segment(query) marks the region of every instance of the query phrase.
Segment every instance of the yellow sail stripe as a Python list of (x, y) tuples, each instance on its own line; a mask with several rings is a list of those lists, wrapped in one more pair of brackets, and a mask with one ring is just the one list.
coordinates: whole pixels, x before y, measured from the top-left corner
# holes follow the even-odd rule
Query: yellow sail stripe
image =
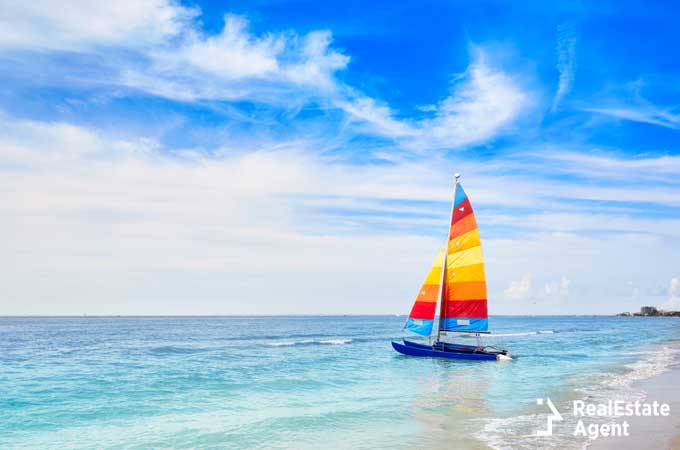
[(444, 254), (445, 246), (442, 246), (435, 261), (430, 270), (423, 284), (426, 285), (435, 285), (439, 286), (441, 282)]
[(483, 264), (483, 259), (482, 250), (480, 245), (458, 252), (450, 253), (447, 258), (447, 271), (450, 272), (458, 267), (467, 266), (475, 264)]
[(481, 245), (479, 234), (479, 231), (476, 227), (475, 229), (454, 238), (449, 241), (448, 252), (449, 255)]
[(476, 281), (485, 281), (484, 264), (472, 264), (472, 265), (464, 266), (457, 267), (447, 273), (449, 283), (454, 283)]

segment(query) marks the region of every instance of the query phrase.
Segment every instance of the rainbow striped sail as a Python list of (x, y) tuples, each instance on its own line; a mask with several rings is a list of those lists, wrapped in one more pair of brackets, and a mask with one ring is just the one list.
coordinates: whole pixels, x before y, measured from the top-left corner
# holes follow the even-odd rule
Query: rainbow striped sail
[(482, 251), (479, 233), (473, 209), (467, 196), (456, 176), (456, 183), (448, 237), (445, 244), (440, 251), (417, 296), (405, 326), (410, 331), (428, 337), (432, 331), (437, 302), (441, 299), (439, 322), (439, 331), (488, 332), (487, 292)]
[(432, 330), (434, 318), (440, 292), (440, 288), (442, 281), (442, 276), (443, 262), (445, 251), (445, 246), (442, 247), (416, 297), (414, 304), (408, 317), (405, 328), (415, 333), (425, 336), (429, 336)]
[(482, 251), (479, 233), (473, 209), (465, 192), (456, 178), (456, 183), (447, 250), (441, 300), (440, 321), (440, 331), (465, 331), (484, 332), (488, 330), (487, 292)]

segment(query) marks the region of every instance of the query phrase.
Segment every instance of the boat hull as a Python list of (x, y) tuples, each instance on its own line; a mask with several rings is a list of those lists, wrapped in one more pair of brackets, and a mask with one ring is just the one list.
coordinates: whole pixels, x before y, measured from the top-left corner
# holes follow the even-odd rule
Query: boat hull
[(415, 343), (410, 341), (404, 340), (404, 344), (392, 341), (393, 348), (399, 353), (410, 356), (433, 357), (451, 359), (480, 360), (493, 360), (510, 359), (506, 352), (490, 352), (478, 349), (477, 347), (464, 345), (452, 344), (439, 344), (432, 346)]

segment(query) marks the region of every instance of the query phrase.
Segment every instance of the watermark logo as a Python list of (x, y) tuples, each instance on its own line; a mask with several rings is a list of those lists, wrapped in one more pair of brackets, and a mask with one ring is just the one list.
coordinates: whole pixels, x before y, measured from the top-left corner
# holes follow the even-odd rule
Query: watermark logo
[(538, 398), (536, 401), (537, 405), (545, 405), (546, 403), (552, 414), (547, 417), (547, 428), (544, 430), (537, 430), (537, 436), (553, 436), (553, 421), (562, 421), (564, 420), (562, 416), (556, 408), (552, 402), (550, 398)]
[[(583, 437), (593, 440), (603, 437), (625, 437), (630, 436), (630, 424), (626, 419), (630, 417), (657, 417), (670, 415), (670, 408), (668, 404), (655, 401), (648, 403), (639, 401), (631, 402), (620, 400), (609, 400), (603, 403), (588, 402), (584, 400), (574, 400), (572, 413), (573, 419), (568, 422), (574, 422), (574, 427), (571, 433), (574, 437)], [(550, 398), (536, 398), (536, 405), (547, 405), (550, 411), (547, 420), (547, 427), (543, 430), (537, 430), (536, 436), (541, 437), (553, 436), (553, 422), (565, 420)]]

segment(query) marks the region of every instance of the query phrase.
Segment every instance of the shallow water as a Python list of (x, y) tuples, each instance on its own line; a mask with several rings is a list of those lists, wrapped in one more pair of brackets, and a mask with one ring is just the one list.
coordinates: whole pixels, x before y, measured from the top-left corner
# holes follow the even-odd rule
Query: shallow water
[[(545, 411), (536, 406), (536, 398), (549, 397), (562, 410), (575, 398), (640, 398), (631, 382), (661, 373), (674, 362), (679, 348), (680, 320), (676, 318), (563, 317), (491, 317), (494, 334), (484, 342), (509, 348), (516, 359), (511, 362), (471, 362), (405, 357), (391, 350), (390, 338), (400, 338), (404, 316), (323, 317), (0, 318), (0, 448), (96, 448), (119, 449), (186, 448), (252, 449), (499, 448), (582, 448), (586, 442), (572, 437), (566, 424), (551, 438), (535, 438), (536, 429), (545, 427)], [(474, 339), (461, 337), (459, 342), (472, 343)]]

